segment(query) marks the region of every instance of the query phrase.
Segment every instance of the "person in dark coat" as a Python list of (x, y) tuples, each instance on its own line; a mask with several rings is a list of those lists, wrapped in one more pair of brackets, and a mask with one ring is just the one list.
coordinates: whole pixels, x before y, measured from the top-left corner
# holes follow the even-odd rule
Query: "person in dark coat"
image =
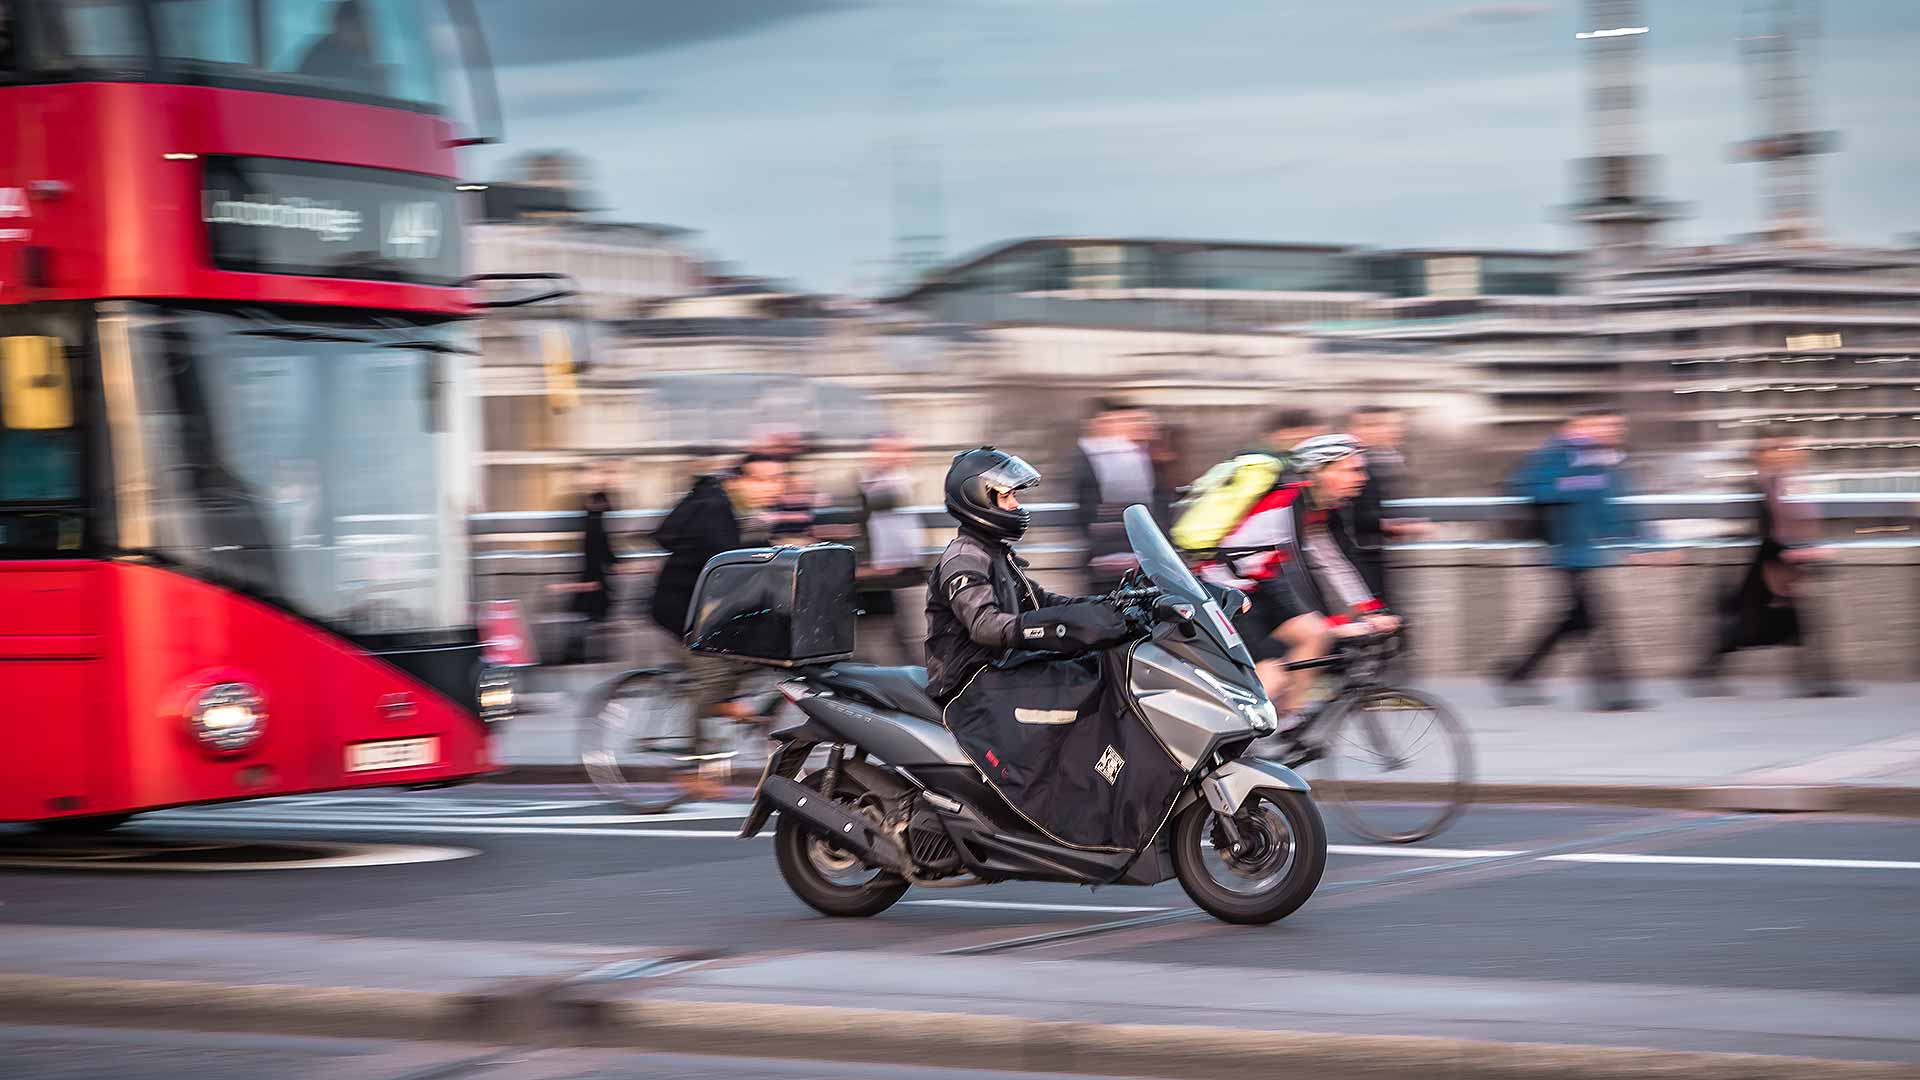
[[(653, 534), (654, 542), (669, 553), (652, 594), (651, 614), (657, 625), (683, 643), (693, 596), (701, 571), (718, 553), (766, 542), (765, 524), (758, 515), (781, 495), (785, 481), (785, 463), (763, 454), (749, 454), (730, 473), (700, 477)], [(684, 658), (690, 684), (690, 715), (694, 729), (694, 757), (705, 753), (707, 718), (718, 715), (740, 721), (755, 718), (747, 704), (735, 700), (747, 665), (688, 651)], [(719, 794), (712, 783), (696, 772), (683, 778), (688, 797), (704, 799)]]
[(1074, 498), (1076, 519), (1086, 543), (1086, 578), (1093, 593), (1109, 591), (1135, 563), (1121, 518), (1126, 508), (1137, 503), (1156, 509), (1158, 489), (1147, 437), (1152, 421), (1146, 413), (1114, 398), (1097, 401), (1074, 454)]
[(1398, 410), (1379, 405), (1359, 407), (1350, 414), (1348, 431), (1365, 446), (1367, 481), (1359, 494), (1348, 504), (1343, 522), (1354, 547), (1356, 568), (1361, 572), (1374, 596), (1390, 607), (1394, 606), (1388, 579), (1386, 547), (1395, 541), (1417, 536), (1428, 528), (1424, 520), (1392, 516), (1385, 508), (1386, 503), (1401, 497), (1406, 464), (1400, 450), (1405, 434), (1405, 419)]
[(586, 618), (588, 624), (568, 644), (567, 663), (582, 663), (588, 659), (589, 642), (597, 636), (612, 611), (614, 599), (614, 579), (617, 572), (617, 557), (606, 522), (606, 515), (613, 509), (608, 491), (601, 487), (588, 493), (583, 501), (586, 519), (583, 525), (583, 541), (581, 575), (579, 581), (570, 587), (573, 594), (572, 609)]
[(1756, 505), (1756, 532), (1760, 543), (1737, 587), (1716, 604), (1717, 628), (1711, 650), (1693, 674), (1692, 689), (1697, 696), (1716, 696), (1726, 691), (1718, 676), (1727, 656), (1739, 649), (1780, 645), (1797, 646), (1794, 671), (1800, 695), (1810, 697), (1841, 697), (1849, 692), (1837, 682), (1828, 656), (1801, 601), (1817, 560), (1824, 554), (1818, 546), (1817, 525), (1805, 509), (1785, 498), (1794, 475), (1800, 470), (1806, 453), (1797, 438), (1768, 433), (1753, 447), (1753, 462), (1761, 498)]

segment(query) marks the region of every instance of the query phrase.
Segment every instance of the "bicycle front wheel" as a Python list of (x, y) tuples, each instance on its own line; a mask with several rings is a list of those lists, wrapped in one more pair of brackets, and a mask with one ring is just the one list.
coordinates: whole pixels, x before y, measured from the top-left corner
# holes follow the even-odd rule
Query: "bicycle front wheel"
[(1384, 843), (1413, 843), (1439, 834), (1463, 812), (1473, 795), (1472, 742), (1463, 724), (1443, 702), (1415, 690), (1372, 686), (1341, 703), (1335, 714), (1328, 717), (1322, 733), (1327, 777), (1314, 785), (1342, 823), (1363, 837)]

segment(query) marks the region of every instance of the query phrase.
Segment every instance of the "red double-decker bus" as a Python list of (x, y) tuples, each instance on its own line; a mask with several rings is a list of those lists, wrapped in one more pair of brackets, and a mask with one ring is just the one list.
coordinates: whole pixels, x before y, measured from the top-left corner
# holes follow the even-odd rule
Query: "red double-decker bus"
[(0, 0), (0, 285), (0, 745), (0, 820), (109, 828), (141, 809), (370, 785), (435, 785), (492, 769), (465, 534), (477, 420), (469, 392), (471, 291), (463, 287), (454, 150), (479, 139), (461, 119), (492, 87), (470, 7), (440, 0)]

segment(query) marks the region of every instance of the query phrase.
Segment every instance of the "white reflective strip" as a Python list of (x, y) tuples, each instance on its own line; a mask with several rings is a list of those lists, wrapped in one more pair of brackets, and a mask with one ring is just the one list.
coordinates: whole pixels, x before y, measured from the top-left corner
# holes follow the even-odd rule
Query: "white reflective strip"
[(1770, 857), (1749, 857), (1694, 855), (1667, 855), (1596, 852), (1543, 856), (1540, 861), (1549, 861), (1604, 864), (1692, 865), (1751, 867), (1782, 867), (1805, 868), (1920, 870), (1920, 861), (1903, 861)]

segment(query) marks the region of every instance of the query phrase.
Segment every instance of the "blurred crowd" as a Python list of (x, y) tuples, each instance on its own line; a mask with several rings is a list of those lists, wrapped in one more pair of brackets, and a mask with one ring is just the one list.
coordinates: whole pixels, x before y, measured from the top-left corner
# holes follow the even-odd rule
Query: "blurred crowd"
[[(670, 518), (650, 538), (669, 556), (652, 589), (650, 620), (672, 633), (683, 623), (695, 579), (710, 553), (732, 547), (833, 541), (852, 545), (857, 551), (861, 660), (898, 666), (922, 661), (919, 621), (906, 592), (923, 586), (931, 552), (945, 539), (925, 531), (912, 507), (932, 500), (915, 486), (916, 446), (897, 432), (871, 440), (846, 491), (816, 484), (817, 441), (798, 431), (763, 435), (746, 449), (712, 454)], [(1618, 500), (1628, 494), (1627, 421), (1619, 411), (1602, 408), (1577, 414), (1524, 460), (1506, 481), (1505, 492), (1528, 501), (1521, 536), (1545, 544), (1559, 592), (1553, 617), (1543, 626), (1508, 628), (1521, 641), (1491, 673), (1512, 705), (1541, 701), (1533, 677), (1550, 655), (1569, 648), (1582, 648), (1591, 708), (1620, 711), (1641, 705), (1620, 655), (1617, 617), (1595, 575), (1615, 563), (1661, 561), (1664, 556), (1632, 547), (1647, 538), (1642, 525)], [(1845, 693), (1802, 601), (1827, 553), (1806, 513), (1787, 496), (1806, 456), (1793, 436), (1765, 430), (1751, 443), (1757, 549), (1746, 572), (1707, 602), (1713, 628), (1695, 669), (1691, 689), (1701, 695), (1719, 694), (1722, 662), (1736, 650), (1773, 645), (1798, 646), (1794, 670), (1803, 694)], [(1101, 398), (1091, 405), (1053, 487), (1070, 501), (1082, 573), (1089, 592), (1107, 591), (1135, 566), (1121, 518), (1126, 507), (1144, 503), (1169, 530), (1193, 479), (1181, 428), (1124, 398)], [(1390, 406), (1363, 406), (1336, 417), (1288, 407), (1267, 415), (1247, 452), (1286, 457), (1293, 447), (1317, 436), (1343, 432), (1365, 446), (1365, 484), (1338, 512), (1337, 528), (1370, 592), (1392, 608), (1398, 592), (1388, 548), (1430, 535), (1431, 522), (1391, 512), (1392, 502), (1409, 496), (1405, 411)], [(587, 626), (568, 649), (570, 661), (587, 659), (595, 629), (618, 612), (621, 557), (604, 517), (613, 507), (617, 465), (590, 468), (584, 483), (583, 567), (579, 581), (559, 587)]]

